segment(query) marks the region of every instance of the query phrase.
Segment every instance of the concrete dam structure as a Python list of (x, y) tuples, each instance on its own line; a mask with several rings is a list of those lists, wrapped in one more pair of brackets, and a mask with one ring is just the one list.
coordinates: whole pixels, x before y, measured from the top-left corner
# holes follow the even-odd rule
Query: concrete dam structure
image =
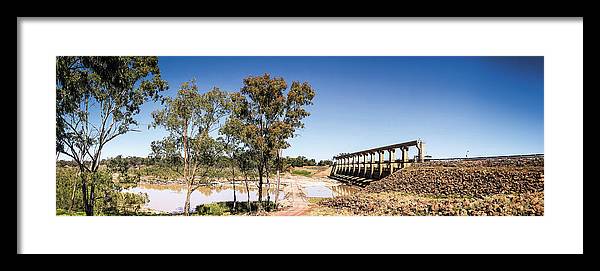
[[(425, 158), (425, 143), (419, 139), (413, 141), (405, 142), (371, 149), (350, 153), (344, 153), (333, 157), (334, 162), (331, 173), (329, 177), (341, 181), (359, 185), (365, 185), (371, 181), (380, 179), (391, 174), (396, 171), (409, 166), (415, 162), (424, 162)], [(408, 156), (409, 147), (416, 147), (418, 152), (417, 158), (411, 160)], [(395, 156), (396, 150), (399, 150), (400, 157), (396, 160)], [(388, 159), (385, 161), (386, 151)]]

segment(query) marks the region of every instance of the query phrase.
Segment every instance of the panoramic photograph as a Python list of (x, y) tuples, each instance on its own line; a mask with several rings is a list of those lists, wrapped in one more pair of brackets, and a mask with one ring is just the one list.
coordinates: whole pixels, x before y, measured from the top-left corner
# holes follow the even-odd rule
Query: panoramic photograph
[(56, 216), (544, 216), (544, 56), (159, 56), (56, 56)]

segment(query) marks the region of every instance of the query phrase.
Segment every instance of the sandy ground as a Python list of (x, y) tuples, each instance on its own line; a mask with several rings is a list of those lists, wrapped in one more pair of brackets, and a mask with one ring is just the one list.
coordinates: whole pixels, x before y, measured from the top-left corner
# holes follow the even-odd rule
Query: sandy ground
[(327, 178), (328, 172), (329, 170), (316, 173), (312, 177), (308, 177), (292, 175), (287, 174), (281, 177), (281, 184), (284, 185), (283, 190), (286, 196), (278, 202), (282, 210), (272, 213), (273, 216), (299, 216), (303, 215), (309, 211), (311, 207), (311, 205), (306, 197), (305, 188), (309, 186), (326, 186), (331, 187), (339, 184), (337, 181)]
[(330, 175), (332, 167), (328, 167), (324, 170), (323, 170), (316, 172), (313, 176), (313, 177), (318, 178), (325, 178), (329, 175)]
[(276, 216), (296, 216), (301, 215), (306, 212), (309, 208), (309, 203), (302, 188), (299, 183), (291, 179), (286, 179), (286, 185), (283, 190), (285, 194), (285, 198), (278, 202), (283, 209), (283, 210), (272, 213), (271, 215)]

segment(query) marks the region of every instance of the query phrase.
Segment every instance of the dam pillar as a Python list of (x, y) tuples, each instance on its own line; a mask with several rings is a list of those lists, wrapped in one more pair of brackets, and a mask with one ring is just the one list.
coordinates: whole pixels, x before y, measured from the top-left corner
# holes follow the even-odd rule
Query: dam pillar
[(360, 156), (362, 155), (358, 154), (356, 156), (356, 174), (353, 175), (359, 177), (360, 175)]
[(350, 157), (347, 157), (345, 158), (346, 162), (346, 166), (345, 175), (349, 175), (350, 171)]
[(394, 169), (394, 157), (395, 149), (390, 149), (388, 150), (389, 154), (389, 166), (390, 176), (393, 173)]
[(426, 144), (421, 141), (419, 141), (417, 145), (418, 151), (419, 162), (424, 162), (425, 158), (425, 151), (424, 149)]
[(379, 161), (378, 160), (379, 173), (378, 178), (381, 178), (383, 173), (383, 161), (384, 151), (380, 151), (382, 150), (378, 151), (378, 155)]
[(370, 169), (369, 178), (373, 178), (374, 166), (373, 161), (374, 163), (374, 154), (376, 153), (371, 153), (373, 152), (369, 153), (370, 159)]
[(356, 176), (358, 171), (357, 166), (358, 168), (358, 155), (353, 155), (353, 169), (352, 176)]
[(359, 176), (360, 170), (360, 154), (358, 154), (354, 157), (356, 158), (355, 163), (355, 169), (354, 176)]
[(366, 165), (367, 159), (367, 153), (364, 153), (363, 156), (362, 164), (362, 168), (361, 177), (367, 177), (367, 169)]
[(404, 168), (408, 166), (408, 147), (402, 147), (401, 149), (402, 153), (401, 162), (402, 168)]
[(358, 154), (358, 172), (357, 176), (361, 177), (362, 175), (362, 169), (363, 171), (362, 167), (363, 165), (362, 161), (364, 157), (364, 155), (362, 154)]
[(349, 157), (345, 157), (344, 159), (345, 163), (345, 166), (344, 175), (348, 175), (349, 171)]
[(332, 168), (330, 174), (331, 175), (335, 175), (336, 167), (337, 163), (337, 159), (335, 158), (334, 157), (333, 162)]
[(360, 155), (356, 154), (355, 156), (354, 154), (354, 174), (353, 172), (352, 176), (358, 176), (358, 172), (360, 169), (360, 163), (359, 165), (358, 160), (360, 160)]
[(350, 169), (351, 165), (351, 157), (347, 157), (346, 160), (346, 175), (349, 175), (350, 173), (351, 167)]

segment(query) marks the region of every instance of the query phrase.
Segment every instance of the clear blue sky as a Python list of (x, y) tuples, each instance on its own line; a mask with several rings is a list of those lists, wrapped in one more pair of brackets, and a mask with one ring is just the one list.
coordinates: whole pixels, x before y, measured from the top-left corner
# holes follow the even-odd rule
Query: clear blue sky
[[(543, 57), (160, 57), (159, 64), (163, 78), (168, 81), (170, 89), (163, 94), (173, 97), (181, 83), (195, 77), (202, 92), (215, 86), (228, 91), (238, 91), (242, 85), (242, 79), (248, 76), (269, 73), (273, 76), (282, 76), (290, 85), (292, 80), (308, 81), (316, 91), (313, 105), (308, 108), (312, 115), (304, 120), (305, 128), (297, 132), (299, 136), (290, 140), (291, 146), (283, 155), (296, 156), (301, 155), (318, 160), (329, 159), (341, 152), (351, 152), (420, 138), (426, 142), (426, 152), (435, 158), (456, 157), (472, 156), (544, 153), (543, 106)], [(150, 142), (162, 138), (166, 133), (161, 130), (148, 130), (146, 124), (151, 122), (150, 113), (160, 105), (151, 102), (144, 105), (138, 117), (141, 132), (133, 132), (119, 137), (106, 145), (102, 157), (121, 155), (147, 156), (150, 152)]]

